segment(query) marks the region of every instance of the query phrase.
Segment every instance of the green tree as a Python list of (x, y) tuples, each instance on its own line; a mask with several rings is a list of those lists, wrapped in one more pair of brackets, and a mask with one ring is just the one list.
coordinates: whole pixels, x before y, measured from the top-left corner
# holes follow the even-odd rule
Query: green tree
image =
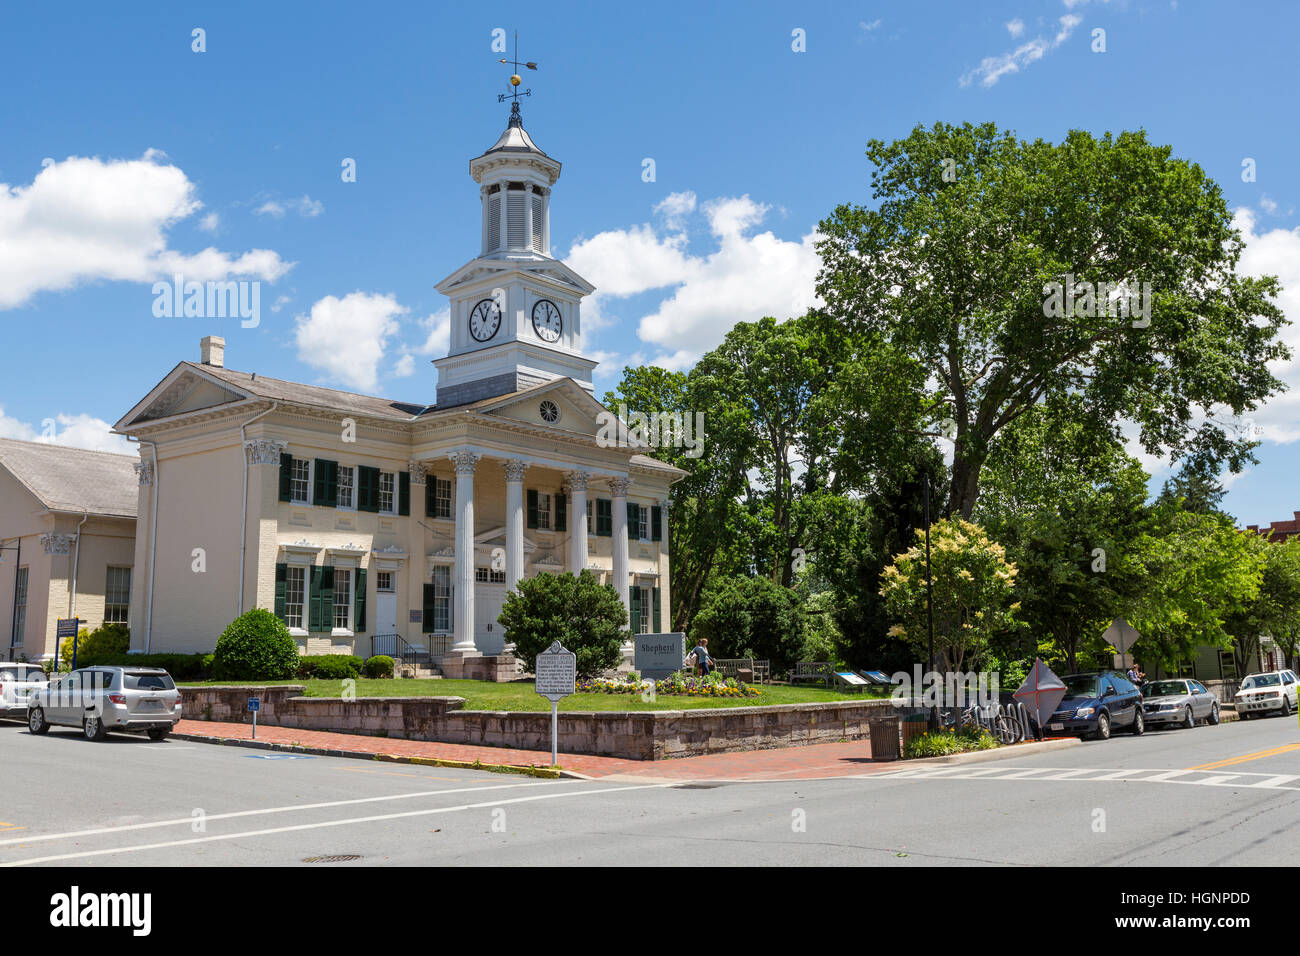
[(1262, 565), (1259, 590), (1254, 599), (1242, 604), (1227, 615), (1223, 629), (1232, 636), (1232, 645), (1239, 672), (1245, 674), (1252, 659), (1258, 659), (1260, 637), (1268, 634), (1285, 653), (1288, 667), (1294, 663), (1300, 632), (1300, 537), (1293, 537), (1284, 541), (1274, 541), (1251, 532), (1243, 532), (1243, 539)]
[[(960, 672), (967, 663), (974, 666), (987, 650), (990, 637), (999, 631), (1015, 626), (1015, 612), (1019, 607), (1012, 599), (1017, 567), (1006, 560), (1004, 549), (981, 528), (962, 519), (946, 519), (931, 526), (931, 568), (935, 651), (949, 672)], [(913, 547), (895, 556), (893, 563), (884, 570), (881, 593), (896, 624), (890, 634), (904, 640), (922, 660), (926, 657), (928, 641), (926, 560), (923, 529), (917, 530)]]
[[(945, 509), (968, 519), (974, 512), (984, 466), (1001, 431), (1040, 402), (1078, 394), (1073, 413), (1090, 434), (1113, 434), (1117, 419), (1135, 421), (1145, 451), (1236, 471), (1253, 459), (1250, 440), (1232, 434), (1210, 414), (1223, 405), (1239, 416), (1282, 389), (1268, 365), (1290, 356), (1278, 333), (1286, 321), (1275, 302), (1279, 285), (1274, 277), (1246, 278), (1235, 272), (1244, 247), (1220, 188), (1196, 164), (1173, 157), (1171, 148), (1150, 143), (1143, 131), (1101, 136), (1073, 130), (1062, 143), (1023, 141), (994, 127), (936, 123), (891, 144), (869, 141), (874, 208), (842, 204), (821, 226), (823, 268), (817, 285), (829, 314), (849, 327), (877, 337), (927, 370), (939, 405), (934, 434), (954, 439), (954, 456)], [(1135, 303), (1141, 316), (1114, 315), (1114, 295), (1095, 300), (1099, 282), (1146, 296)]]
[(728, 577), (711, 582), (694, 621), (691, 641), (708, 638), (710, 654), (718, 658), (752, 657), (771, 661), (773, 673), (779, 673), (789, 669), (798, 659), (803, 647), (805, 617), (798, 593), (763, 577)]
[[(76, 652), (77, 662), (79, 667), (108, 656), (128, 653), (130, 646), (130, 631), (128, 625), (121, 623), (103, 623), (92, 631), (85, 628), (80, 629), (77, 637)], [(70, 668), (73, 658), (73, 639), (69, 637), (64, 639), (60, 646), (59, 653), (61, 666)]]
[(504, 629), (506, 642), (515, 644), (514, 654), (529, 671), (534, 670), (537, 655), (557, 641), (576, 655), (577, 674), (582, 677), (595, 676), (620, 664), (622, 643), (632, 638), (627, 628), (628, 616), (613, 586), (600, 584), (590, 571), (584, 570), (577, 576), (569, 572), (555, 574), (543, 573), (521, 581), (507, 596), (498, 620)]

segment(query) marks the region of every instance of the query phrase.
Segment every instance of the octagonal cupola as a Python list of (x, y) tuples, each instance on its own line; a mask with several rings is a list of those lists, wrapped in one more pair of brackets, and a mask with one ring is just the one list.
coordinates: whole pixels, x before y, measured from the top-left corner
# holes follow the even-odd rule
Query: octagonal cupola
[(549, 208), (551, 189), (560, 176), (561, 164), (537, 147), (523, 126), (517, 100), (512, 107), (508, 126), (493, 146), (470, 162), (470, 175), (479, 184), (482, 207), (482, 256), (500, 258), (550, 257)]

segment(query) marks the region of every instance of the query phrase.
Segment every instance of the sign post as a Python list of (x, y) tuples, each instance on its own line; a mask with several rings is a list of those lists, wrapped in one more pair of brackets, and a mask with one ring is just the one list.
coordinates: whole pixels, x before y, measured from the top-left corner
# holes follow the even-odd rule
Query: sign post
[(260, 709), (260, 697), (249, 697), (247, 703), (248, 709), (252, 714), (252, 739), (256, 739), (257, 716)]
[(1116, 618), (1103, 634), (1103, 640), (1115, 647), (1120, 657), (1120, 667), (1122, 668), (1131, 663), (1128, 653), (1133, 644), (1141, 635), (1124, 618)]
[(56, 643), (55, 666), (57, 672), (59, 649), (63, 640), (68, 637), (73, 638), (73, 655), (70, 669), (76, 669), (76, 662), (79, 626), (80, 621), (77, 617), (70, 619), (57, 619), (56, 628)]
[(550, 700), (552, 704), (551, 736), (552, 740), (552, 766), (558, 765), (558, 701), (564, 697), (575, 693), (576, 681), (576, 654), (563, 648), (559, 641), (555, 641), (548, 649), (537, 655), (535, 666), (536, 693)]

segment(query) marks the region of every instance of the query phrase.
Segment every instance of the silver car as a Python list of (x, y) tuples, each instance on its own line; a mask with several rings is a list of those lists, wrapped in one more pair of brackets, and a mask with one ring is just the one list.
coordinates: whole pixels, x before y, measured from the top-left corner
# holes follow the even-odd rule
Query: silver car
[(1142, 688), (1143, 698), (1143, 711), (1148, 725), (1173, 724), (1188, 728), (1194, 727), (1201, 719), (1214, 726), (1220, 722), (1219, 702), (1215, 696), (1196, 680), (1179, 678), (1147, 682)]
[(7, 662), (0, 662), (0, 717), (25, 717), (27, 710), (27, 698), (31, 693), (46, 686), (48, 682), (45, 672), (39, 665), (27, 663)]
[(101, 666), (76, 670), (28, 696), (28, 728), (32, 734), (45, 734), (52, 725), (80, 728), (87, 739), (100, 740), (110, 731), (145, 731), (152, 740), (162, 741), (181, 718), (181, 695), (170, 675), (163, 669), (144, 667)]

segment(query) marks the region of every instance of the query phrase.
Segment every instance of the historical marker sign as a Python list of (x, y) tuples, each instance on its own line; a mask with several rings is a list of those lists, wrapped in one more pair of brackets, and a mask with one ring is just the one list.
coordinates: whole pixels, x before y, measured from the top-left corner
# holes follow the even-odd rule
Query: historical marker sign
[(535, 667), (536, 692), (556, 704), (562, 698), (575, 693), (576, 679), (576, 654), (563, 648), (557, 640), (545, 651), (537, 655)]

